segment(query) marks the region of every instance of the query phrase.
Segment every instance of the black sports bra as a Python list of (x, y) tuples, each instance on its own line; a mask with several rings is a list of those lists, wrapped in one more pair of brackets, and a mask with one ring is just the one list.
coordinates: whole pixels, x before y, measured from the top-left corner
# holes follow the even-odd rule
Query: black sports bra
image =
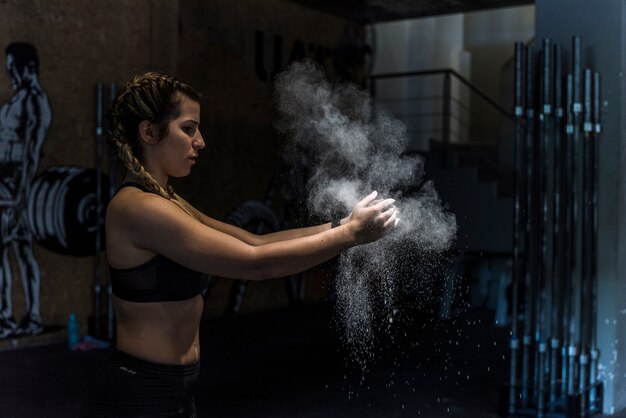
[[(208, 276), (181, 265), (161, 255), (157, 255), (145, 263), (135, 267), (124, 269), (117, 269), (109, 266), (112, 289), (113, 294), (124, 300), (134, 302), (150, 302), (177, 301), (189, 299), (201, 293), (208, 286)], [(128, 182), (121, 185), (119, 189), (129, 186), (136, 187), (146, 192), (152, 192), (140, 183)]]

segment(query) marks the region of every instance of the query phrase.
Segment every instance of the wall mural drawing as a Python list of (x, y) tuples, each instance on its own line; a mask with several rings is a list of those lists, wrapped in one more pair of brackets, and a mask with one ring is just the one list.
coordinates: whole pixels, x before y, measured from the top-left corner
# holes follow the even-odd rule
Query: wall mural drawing
[[(28, 220), (28, 206), (30, 194), (40, 159), (42, 146), (52, 119), (51, 109), (48, 98), (39, 81), (38, 75), (39, 65), (36, 49), (32, 44), (21, 42), (13, 42), (6, 47), (6, 69), (12, 90), (12, 95), (8, 101), (0, 106), (0, 305), (0, 338), (23, 335), (33, 335), (41, 333), (43, 329), (40, 312), (40, 269), (33, 253), (33, 236)], [(14, 316), (12, 298), (12, 288), (13, 282), (10, 252), (16, 261), (22, 284), (26, 311), (24, 317), (18, 324)]]

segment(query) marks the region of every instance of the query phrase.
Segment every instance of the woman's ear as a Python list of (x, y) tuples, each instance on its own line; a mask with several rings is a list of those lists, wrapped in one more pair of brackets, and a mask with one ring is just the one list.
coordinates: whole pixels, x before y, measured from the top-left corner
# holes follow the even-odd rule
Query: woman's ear
[(139, 123), (138, 129), (139, 137), (142, 142), (149, 144), (153, 144), (159, 142), (156, 134), (156, 130), (154, 126), (151, 122), (145, 120)]

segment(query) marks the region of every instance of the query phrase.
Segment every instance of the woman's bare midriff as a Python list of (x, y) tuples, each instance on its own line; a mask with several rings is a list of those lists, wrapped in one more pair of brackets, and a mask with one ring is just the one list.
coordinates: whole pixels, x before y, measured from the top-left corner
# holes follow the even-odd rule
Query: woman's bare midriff
[(117, 348), (131, 355), (153, 362), (172, 364), (189, 364), (198, 361), (200, 356), (199, 333), (199, 326), (203, 308), (203, 298), (199, 295), (193, 298), (181, 301), (141, 303), (125, 301), (114, 296), (113, 300), (116, 314), (117, 332)]

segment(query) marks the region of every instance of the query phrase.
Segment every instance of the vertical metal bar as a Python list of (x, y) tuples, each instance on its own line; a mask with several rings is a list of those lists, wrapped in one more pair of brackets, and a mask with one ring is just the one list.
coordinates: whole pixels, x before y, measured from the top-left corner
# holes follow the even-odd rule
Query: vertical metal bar
[(581, 274), (580, 267), (576, 261), (580, 253), (580, 244), (581, 230), (579, 208), (579, 193), (578, 188), (579, 177), (576, 173), (578, 169), (580, 157), (578, 149), (580, 145), (580, 121), (582, 109), (581, 96), (581, 74), (582, 70), (581, 57), (581, 40), (579, 36), (574, 36), (572, 40), (572, 70), (573, 74), (572, 78), (573, 96), (572, 110), (573, 122), (573, 164), (572, 177), (570, 178), (572, 190), (572, 246), (572, 290), (570, 328), (570, 345), (568, 349), (569, 358), (569, 373), (568, 394), (573, 395), (575, 390), (576, 368), (576, 358), (578, 351), (578, 347), (576, 323), (575, 319), (578, 312), (580, 298), (577, 296), (580, 291), (580, 278)]
[(449, 157), (451, 136), (450, 132), (451, 112), (451, 77), (449, 71), (445, 71), (443, 78), (443, 98), (442, 121), (442, 135), (444, 158), (445, 167), (450, 165)]
[(374, 99), (374, 103), (376, 100), (376, 79), (373, 77), (369, 77), (369, 84), (370, 96)]
[(584, 75), (583, 118), (583, 129), (584, 137), (582, 141), (582, 213), (581, 243), (582, 247), (581, 266), (581, 281), (580, 304), (581, 308), (580, 321), (580, 343), (579, 388), (582, 412), (587, 410), (587, 399), (586, 388), (588, 384), (588, 376), (587, 371), (589, 360), (588, 353), (590, 336), (589, 331), (590, 307), (588, 302), (591, 290), (589, 286), (590, 250), (591, 233), (590, 204), (591, 197), (590, 192), (590, 144), (593, 127), (592, 122), (591, 95), (592, 79), (591, 70), (585, 69)]
[(535, 121), (534, 106), (535, 102), (534, 97), (534, 74), (535, 68), (534, 49), (531, 45), (526, 48), (526, 81), (525, 85), (526, 127), (526, 183), (527, 187), (526, 206), (526, 231), (525, 254), (528, 261), (525, 276), (525, 304), (524, 327), (522, 362), (522, 405), (527, 406), (529, 402), (530, 396), (532, 341), (532, 337), (534, 322), (534, 277), (536, 262), (536, 249), (534, 244), (535, 236), (534, 231), (535, 225), (534, 206), (535, 208), (534, 189), (534, 139)]
[(523, 43), (516, 41), (515, 46), (514, 102), (515, 128), (515, 162), (516, 166), (515, 175), (514, 225), (512, 284), (511, 333), (510, 350), (511, 348), (508, 413), (512, 415), (516, 410), (516, 395), (519, 341), (518, 330), (518, 300), (519, 282), (522, 275), (522, 269), (520, 253), (521, 247), (525, 239), (524, 235), (525, 229), (524, 221), (525, 215), (521, 212), (525, 193), (525, 184), (524, 153), (522, 141), (524, 131), (523, 118), (524, 114), (523, 109)]
[(553, 48), (553, 54), (554, 70), (553, 74), (554, 92), (554, 110), (553, 175), (554, 183), (553, 206), (553, 238), (551, 294), (552, 316), (551, 320), (552, 328), (550, 371), (550, 394), (549, 398), (550, 410), (554, 411), (558, 397), (559, 357), (562, 336), (561, 329), (562, 304), (560, 295), (563, 281), (563, 258), (562, 254), (563, 242), (563, 214), (561, 202), (562, 184), (563, 178), (561, 174), (563, 164), (561, 141), (561, 123), (563, 116), (562, 98), (561, 57), (560, 45), (555, 44)]
[(573, 149), (573, 143), (572, 138), (574, 129), (572, 112), (573, 94), (573, 79), (571, 74), (568, 73), (566, 87), (566, 140), (564, 144), (566, 148), (566, 163), (565, 180), (566, 190), (564, 201), (566, 205), (566, 216), (565, 241), (567, 245), (564, 249), (565, 261), (565, 278), (563, 324), (563, 328), (564, 342), (562, 356), (563, 360), (562, 383), (562, 394), (569, 394), (570, 369), (569, 360), (569, 346), (571, 345), (570, 320), (572, 313), (572, 305), (571, 300), (573, 296), (573, 292), (572, 288), (573, 284), (573, 242), (572, 199)]
[(541, 127), (541, 135), (537, 143), (539, 150), (538, 157), (539, 163), (537, 172), (540, 202), (539, 208), (540, 212), (539, 232), (538, 236), (540, 248), (539, 259), (539, 266), (537, 278), (537, 286), (539, 293), (537, 300), (537, 310), (538, 316), (536, 338), (538, 344), (537, 367), (537, 416), (542, 417), (545, 411), (545, 380), (547, 344), (546, 339), (546, 324), (548, 320), (546, 313), (548, 282), (546, 277), (548, 257), (548, 239), (551, 235), (548, 225), (549, 219), (549, 203), (550, 183), (548, 175), (550, 164), (549, 150), (550, 146), (550, 132), (549, 127), (552, 117), (552, 51), (550, 38), (543, 39), (541, 85), (541, 112), (539, 116)]
[(96, 226), (95, 246), (94, 279), (94, 332), (98, 339), (101, 335), (100, 323), (101, 313), (101, 224), (102, 205), (101, 198), (101, 186), (102, 145), (103, 133), (102, 123), (103, 121), (102, 115), (103, 87), (102, 83), (98, 83), (96, 87), (96, 133), (95, 156), (96, 178)]
[(591, 251), (591, 268), (590, 285), (591, 289), (590, 336), (591, 343), (590, 352), (590, 370), (589, 375), (590, 387), (589, 400), (591, 413), (598, 412), (601, 407), (598, 401), (599, 396), (596, 389), (597, 381), (597, 373), (599, 353), (596, 342), (597, 298), (597, 289), (598, 225), (599, 161), (599, 136), (601, 132), (601, 109), (600, 74), (596, 72), (593, 76), (593, 129), (591, 149), (592, 153), (592, 174), (591, 185), (592, 191), (591, 196), (592, 202), (591, 204), (592, 218)]
[[(106, 335), (108, 340), (114, 340), (115, 324), (114, 309), (112, 299), (112, 288), (110, 280), (107, 286), (107, 331)], [(109, 177), (110, 181), (109, 186), (109, 199), (111, 199), (115, 193), (117, 185), (117, 155), (110, 146), (108, 155), (109, 161)], [(111, 103), (117, 95), (117, 84), (111, 83), (109, 87), (109, 99)]]

